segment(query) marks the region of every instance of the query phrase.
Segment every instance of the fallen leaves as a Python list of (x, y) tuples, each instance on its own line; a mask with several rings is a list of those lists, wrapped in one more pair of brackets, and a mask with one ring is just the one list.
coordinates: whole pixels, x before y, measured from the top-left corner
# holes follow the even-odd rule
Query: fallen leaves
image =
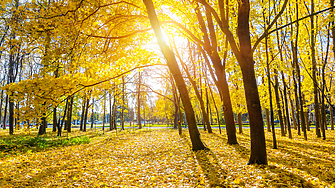
[[(330, 187), (335, 185), (334, 156), (334, 139), (335, 131), (328, 131), (328, 140), (324, 141), (315, 137), (313, 132), (309, 132), (309, 140), (305, 141), (301, 138), (290, 139), (278, 136), (278, 150), (271, 149), (271, 134), (266, 132), (269, 166), (247, 165), (250, 151), (250, 141), (248, 133), (237, 134), (239, 145), (228, 145), (226, 135), (220, 135), (215, 131), (212, 135), (201, 131), (201, 139), (211, 151), (202, 151), (192, 152), (189, 138), (186, 130), (183, 136), (179, 136), (177, 130), (139, 130), (135, 131), (127, 130), (116, 134), (114, 131), (92, 138), (90, 143), (72, 146), (57, 147), (40, 151), (31, 151), (18, 155), (11, 155), (0, 159), (0, 187), (18, 187), (22, 186), (41, 187), (62, 187), (66, 186), (91, 187), (221, 187), (303, 187)], [(70, 134), (85, 134), (79, 132)]]

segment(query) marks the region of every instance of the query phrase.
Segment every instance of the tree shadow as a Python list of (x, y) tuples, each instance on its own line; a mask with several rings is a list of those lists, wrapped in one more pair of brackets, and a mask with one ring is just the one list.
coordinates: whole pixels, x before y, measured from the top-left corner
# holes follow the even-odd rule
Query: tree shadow
[[(236, 152), (237, 150), (239, 154), (242, 158), (246, 159), (249, 159), (249, 156), (250, 150), (243, 146), (244, 145), (238, 144), (232, 144), (234, 145), (229, 145), (234, 148), (235, 148)], [(221, 135), (215, 134), (217, 133), (212, 133), (212, 135), (222, 140), (226, 143), (228, 143), (228, 139), (224, 137)]]
[[(210, 187), (226, 187), (225, 183), (224, 179), (225, 180), (227, 176), (227, 172), (223, 169), (222, 169), (220, 164), (219, 163), (217, 158), (213, 152), (209, 150), (199, 150), (201, 151), (192, 152), (201, 168), (203, 173), (208, 181)], [(181, 137), (183, 141), (182, 143), (188, 145), (191, 149), (191, 144), (185, 135), (181, 135)]]
[[(266, 165), (268, 166), (260, 165), (253, 165), (257, 168), (263, 171), (265, 168), (276, 175), (274, 178), (270, 173), (265, 172), (265, 178), (271, 178), (271, 180), (268, 179), (269, 182), (277, 187), (287, 187), (287, 184), (290, 184), (291, 186), (304, 187), (312, 187), (312, 184), (301, 177), (299, 175), (275, 166), (273, 165)], [(229, 145), (234, 148), (236, 152), (238, 152), (241, 157), (245, 159), (249, 159), (250, 149), (245, 147), (241, 144), (237, 144), (233, 145)], [(211, 134), (226, 142), (227, 144), (228, 139), (220, 135), (215, 134)], [(278, 159), (274, 158), (269, 158), (268, 156), (268, 162), (278, 163)], [(251, 142), (248, 139), (240, 137), (238, 141), (242, 140), (246, 142)], [(289, 161), (283, 161), (285, 165), (290, 167), (291, 166), (286, 163)], [(267, 144), (268, 149), (270, 144), (271, 146), (271, 143), (267, 143)]]

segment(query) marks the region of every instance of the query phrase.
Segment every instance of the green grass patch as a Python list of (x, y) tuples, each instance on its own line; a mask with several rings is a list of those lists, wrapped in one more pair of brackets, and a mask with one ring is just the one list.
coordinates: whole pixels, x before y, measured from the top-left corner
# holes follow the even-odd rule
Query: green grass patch
[(57, 137), (50, 135), (38, 136), (16, 135), (12, 135), (14, 136), (9, 136), (4, 138), (0, 140), (0, 157), (3, 157), (8, 154), (17, 154), (47, 149), (47, 148), (69, 146), (83, 144), (87, 144), (91, 142), (91, 138), (90, 137), (86, 135), (71, 137), (65, 138), (67, 137)]

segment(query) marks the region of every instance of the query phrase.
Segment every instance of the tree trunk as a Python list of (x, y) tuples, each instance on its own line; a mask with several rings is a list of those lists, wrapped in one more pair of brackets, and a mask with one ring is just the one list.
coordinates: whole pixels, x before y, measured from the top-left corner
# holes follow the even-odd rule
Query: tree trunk
[(268, 51), (267, 40), (267, 36), (265, 41), (266, 51), (267, 67), (267, 73), (268, 83), (270, 106), (270, 118), (272, 130), (273, 144), (273, 149), (277, 149), (277, 144), (275, 131), (274, 122), (274, 113), (272, 101), (272, 97), (271, 82), (270, 69), (269, 64)]
[(285, 80), (285, 77), (283, 71), (281, 73), (282, 77), (282, 81), (284, 86), (284, 96), (285, 108), (286, 114), (287, 128), (290, 140), (291, 139), (292, 139), (291, 123), (289, 117), (289, 105), (287, 97), (287, 90), (286, 90), (287, 88)]
[(331, 130), (334, 130), (334, 125), (333, 112), (333, 108), (330, 104), (330, 116), (331, 126)]
[[(13, 99), (12, 100), (10, 96), (9, 98), (9, 134), (12, 135), (13, 135), (14, 131), (14, 102), (12, 101)], [(13, 96), (12, 94), (11, 96)]]
[(113, 129), (117, 130), (117, 126), (116, 119), (117, 121), (116, 113), (117, 115), (116, 102), (116, 95), (114, 95), (113, 102), (112, 110), (113, 114), (112, 116), (112, 120), (113, 124), (112, 122), (113, 128)]
[(103, 104), (103, 128), (102, 126), (103, 133), (105, 129), (105, 125), (106, 113), (106, 94), (107, 94), (105, 90), (104, 98), (103, 101), (104, 99)]
[(91, 121), (91, 129), (93, 129), (94, 119), (94, 97), (92, 100), (92, 108)]
[[(320, 123), (320, 119), (319, 114), (320, 114), (319, 109), (318, 92), (318, 88), (317, 75), (316, 76), (317, 70), (317, 65), (315, 51), (315, 41), (314, 20), (314, 16), (312, 16), (310, 17), (311, 21), (311, 46), (312, 72), (313, 79), (314, 93), (315, 116), (315, 120), (316, 132), (317, 137), (321, 137), (320, 126), (319, 121)], [(314, 0), (311, 0), (311, 14), (315, 13), (314, 12)]]
[(241, 111), (238, 115), (239, 131), (239, 134), (242, 134), (243, 133), (242, 124), (242, 115)]
[(9, 99), (8, 94), (6, 94), (6, 98), (5, 107), (4, 114), (3, 125), (3, 129), (6, 129), (6, 125), (7, 111), (8, 103)]
[(178, 103), (179, 109), (178, 107), (179, 111), (179, 116), (178, 127), (178, 131), (179, 135), (182, 135), (182, 129), (181, 125), (182, 119), (182, 115), (180, 105), (180, 98), (178, 98)]
[(278, 75), (277, 77), (278, 72), (277, 69), (274, 69), (275, 79), (275, 84), (274, 88), (275, 88), (276, 101), (278, 110), (277, 109), (279, 118), (281, 131), (281, 136), (285, 136), (285, 133), (283, 121), (282, 112), (280, 103), (281, 101), (280, 102), (279, 90), (279, 86)]
[(138, 90), (137, 101), (137, 117), (139, 129), (143, 128), (142, 127), (141, 122), (141, 109), (140, 111), (141, 103), (141, 97), (140, 99), (141, 87), (140, 89), (141, 85), (141, 72), (139, 72)]
[(109, 115), (109, 119), (110, 131), (113, 129), (113, 125), (112, 122), (113, 124), (112, 117), (112, 108), (111, 97), (112, 99), (111, 94), (111, 90), (109, 93), (109, 105), (110, 103), (109, 108), (109, 113), (110, 111)]
[(61, 136), (62, 128), (64, 123), (65, 117), (67, 113), (68, 103), (68, 98), (66, 101), (66, 105), (65, 105), (63, 117), (61, 122), (58, 123), (58, 132), (57, 136)]
[(174, 119), (174, 129), (178, 129), (177, 128), (179, 129), (178, 119), (178, 115), (180, 108), (177, 104), (179, 104), (179, 102), (177, 102), (178, 97), (177, 94), (175, 83), (174, 83), (172, 75), (170, 73), (170, 81), (172, 89), (173, 98), (175, 110)]
[(80, 123), (80, 131), (83, 131), (83, 126), (85, 115), (86, 101), (86, 93), (85, 95), (82, 102), (83, 103), (82, 106), (81, 120)]
[(239, 56), (239, 64), (241, 68), (244, 86), (248, 112), (249, 114), (250, 129), (251, 145), (251, 155), (248, 164), (267, 164), (267, 159), (264, 129), (262, 114), (257, 85), (254, 69), (254, 63), (253, 57), (251, 51), (251, 45), (249, 25), (249, 17), (250, 7), (249, 0), (239, 0), (238, 16), (238, 20), (237, 33), (239, 39), (240, 51), (241, 59)]
[[(9, 97), (9, 134), (12, 135), (13, 135), (14, 129), (14, 102), (12, 98), (13, 94), (12, 93)], [(15, 82), (14, 73), (14, 62), (15, 64), (14, 56), (12, 50), (11, 51), (9, 59), (9, 65), (8, 76), (9, 83), (11, 83)], [(11, 50), (13, 48), (12, 44), (11, 46)]]
[(209, 87), (212, 98), (216, 112), (218, 125), (219, 125), (219, 132), (221, 135), (221, 131), (220, 118), (219, 112), (217, 107), (216, 104), (213, 93), (212, 89), (209, 85), (208, 87)]
[(217, 78), (217, 83), (219, 91), (221, 94), (221, 99), (223, 103), (223, 108), (224, 116), (226, 124), (226, 130), (228, 137), (228, 144), (238, 144), (236, 136), (236, 130), (233, 111), (232, 112), (232, 108), (230, 96), (228, 84), (226, 79), (225, 64), (225, 58), (222, 62), (216, 47), (217, 43), (211, 15), (209, 14), (209, 10), (206, 8), (207, 21), (208, 23), (212, 45), (211, 47), (210, 42), (208, 36), (206, 27), (199, 9), (195, 11), (197, 11), (197, 15), (201, 31), (202, 29), (203, 36), (205, 43), (205, 49), (209, 55), (214, 67)]
[[(2, 116), (2, 112), (3, 100), (4, 90), (1, 91), (1, 96), (0, 109), (0, 121), (1, 123)], [(1, 124), (0, 122), (0, 126), (1, 128)], [(0, 59), (1, 59), (1, 58), (0, 57)]]
[(271, 132), (271, 124), (269, 115), (269, 111), (266, 107), (265, 111), (266, 109), (266, 115), (267, 127), (267, 131), (270, 132)]
[(71, 132), (71, 123), (72, 117), (73, 101), (73, 96), (71, 96), (70, 102), (68, 106), (67, 121), (65, 122), (66, 124), (67, 132)]
[(84, 120), (83, 131), (86, 132), (87, 122), (88, 116), (89, 104), (89, 100), (90, 100), (88, 96), (87, 95), (86, 104), (85, 113)]
[[(291, 98), (290, 98), (291, 110), (292, 116), (291, 117), (293, 121), (293, 128), (297, 130), (297, 128), (295, 116), (294, 103)], [(288, 96), (290, 97), (290, 95)]]
[(57, 119), (57, 109), (55, 106), (53, 109), (53, 132), (56, 132), (57, 130), (57, 122), (58, 124)]
[[(57, 120), (57, 107), (54, 107), (53, 112), (53, 132), (56, 132), (58, 124), (57, 126), (58, 123)], [(54, 72), (54, 75), (56, 79), (58, 76), (58, 66), (57, 68)]]
[[(192, 85), (195, 92), (197, 98), (200, 104), (200, 108), (202, 113), (202, 121), (206, 123), (203, 123), (204, 124), (204, 131), (206, 131), (206, 127), (207, 126), (208, 132), (208, 133), (212, 133), (211, 125), (210, 125), (209, 121), (209, 117), (205, 109), (205, 105), (200, 93), (199, 92), (198, 88), (195, 81), (194, 81), (189, 73), (188, 69), (187, 68), (183, 62), (182, 63), (182, 67), (183, 67), (185, 72), (186, 72), (188, 78)], [(205, 126), (205, 124), (207, 125)]]
[(192, 150), (196, 151), (206, 149), (200, 138), (200, 134), (197, 127), (196, 123), (193, 109), (184, 80), (178, 66), (178, 64), (173, 53), (164, 40), (159, 21), (156, 14), (154, 6), (152, 0), (143, 0), (146, 7), (150, 22), (156, 36), (158, 43), (163, 54), (167, 61), (167, 64), (173, 76), (181, 97), (184, 106), (186, 117), (188, 124), (190, 136), (192, 144)]
[(121, 130), (124, 130), (124, 114), (125, 98), (125, 87), (124, 76), (122, 76), (122, 99), (121, 114)]
[[(298, 91), (298, 87), (296, 81), (295, 76), (293, 76), (294, 88), (295, 103), (296, 115), (297, 120), (296, 120), (298, 135), (301, 135), (300, 124), (300, 108), (299, 104)], [(297, 72), (293, 71), (293, 75), (297, 74), (295, 73)]]
[[(297, 41), (295, 46), (293, 46), (294, 50), (293, 49), (294, 53), (294, 62), (297, 75), (296, 74), (298, 83), (299, 84), (297, 90), (298, 88), (298, 92), (299, 96), (300, 97), (296, 98), (298, 102), (297, 105), (298, 103), (297, 107), (300, 107), (300, 115), (302, 130), (304, 134), (304, 139), (307, 140), (307, 136), (305, 120), (303, 109), (303, 104), (302, 99), (303, 101), (302, 91), (300, 90), (302, 90), (300, 74), (300, 67), (299, 67), (297, 59), (298, 59), (297, 54), (298, 53), (297, 46)], [(300, 131), (300, 128), (298, 123), (298, 135)], [(297, 38), (296, 40), (298, 40), (298, 35)]]

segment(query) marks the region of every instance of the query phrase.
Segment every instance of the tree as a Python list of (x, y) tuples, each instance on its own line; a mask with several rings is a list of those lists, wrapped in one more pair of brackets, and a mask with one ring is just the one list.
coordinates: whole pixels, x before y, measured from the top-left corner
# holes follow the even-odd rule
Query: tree
[(160, 48), (165, 58), (166, 58), (167, 64), (173, 76), (180, 94), (182, 102), (184, 106), (185, 111), (187, 120), (189, 127), (189, 131), (192, 144), (192, 150), (196, 151), (206, 149), (201, 140), (200, 135), (196, 123), (194, 113), (185, 83), (183, 79), (173, 52), (168, 46), (164, 40), (159, 21), (156, 14), (154, 6), (152, 0), (143, 0), (144, 4), (145, 4), (148, 15), (150, 22), (155, 34)]

